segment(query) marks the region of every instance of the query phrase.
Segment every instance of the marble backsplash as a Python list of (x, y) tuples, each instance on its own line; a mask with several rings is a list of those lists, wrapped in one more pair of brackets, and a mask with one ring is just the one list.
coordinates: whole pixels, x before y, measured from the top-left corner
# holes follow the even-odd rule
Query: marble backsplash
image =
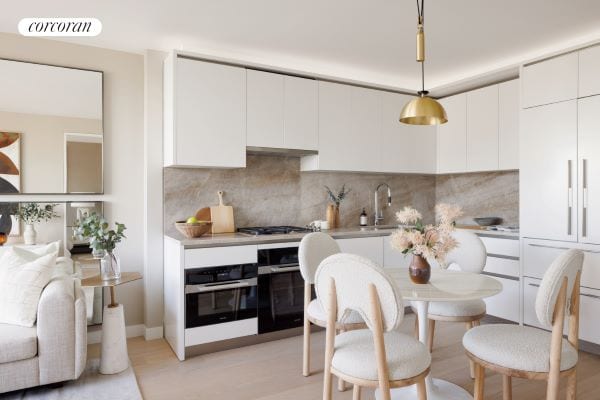
[[(394, 212), (406, 205), (411, 205), (423, 211), (426, 221), (432, 221), (435, 198), (435, 177), (423, 175), (398, 175), (333, 172), (300, 172), (300, 159), (296, 157), (255, 155), (248, 155), (246, 169), (192, 169), (164, 168), (164, 219), (165, 233), (170, 234), (176, 232), (173, 223), (193, 215), (198, 208), (218, 204), (217, 190), (224, 190), (224, 203), (233, 206), (236, 226), (285, 225), (303, 226), (316, 219), (324, 219), (328, 199), (324, 186), (328, 186), (336, 192), (344, 184), (352, 190), (340, 207), (341, 227), (358, 226), (360, 214), (364, 206), (372, 225), (374, 202), (374, 190), (378, 184), (384, 182), (390, 185), (392, 192), (392, 207), (384, 207), (384, 224), (395, 223)], [(380, 192), (380, 204), (385, 206), (386, 190), (382, 188)]]
[(464, 215), (458, 222), (466, 224), (474, 224), (473, 217), (486, 217), (490, 216), (501, 217), (504, 225), (519, 226), (519, 171), (502, 171), (500, 172), (486, 172), (462, 174), (442, 175), (437, 176), (435, 189), (436, 195), (436, 202), (459, 204), (463, 209)]
[[(464, 223), (472, 223), (471, 216), (500, 216), (509, 224), (518, 224), (518, 172), (479, 173), (438, 176), (424, 175), (377, 174), (334, 172), (300, 172), (300, 159), (296, 157), (256, 155), (248, 155), (246, 169), (198, 169), (164, 168), (164, 219), (165, 233), (172, 234), (176, 232), (173, 223), (193, 215), (198, 208), (218, 204), (217, 190), (224, 190), (224, 203), (233, 206), (236, 226), (285, 225), (303, 226), (316, 219), (324, 219), (328, 199), (324, 186), (329, 186), (336, 192), (344, 184), (352, 190), (340, 207), (341, 227), (357, 226), (362, 208), (366, 208), (370, 225), (373, 221), (374, 189), (380, 182), (388, 183), (392, 190), (392, 207), (384, 207), (384, 224), (395, 224), (394, 213), (404, 206), (411, 205), (423, 213), (425, 222), (432, 222), (434, 218), (433, 208), (436, 202), (458, 203), (465, 209)], [(380, 204), (385, 205), (386, 190), (380, 189)]]

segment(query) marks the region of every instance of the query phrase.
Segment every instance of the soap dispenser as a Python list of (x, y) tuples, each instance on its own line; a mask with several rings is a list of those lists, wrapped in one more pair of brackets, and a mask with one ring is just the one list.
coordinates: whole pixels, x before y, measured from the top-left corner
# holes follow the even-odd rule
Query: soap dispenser
[(361, 213), (360, 216), (360, 226), (367, 226), (368, 222), (368, 217), (365, 208), (363, 208)]

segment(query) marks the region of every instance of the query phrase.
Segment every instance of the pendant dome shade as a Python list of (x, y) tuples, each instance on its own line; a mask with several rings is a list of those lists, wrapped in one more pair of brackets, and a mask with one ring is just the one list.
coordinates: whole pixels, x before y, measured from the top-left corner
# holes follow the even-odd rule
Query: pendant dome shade
[(436, 100), (424, 95), (420, 95), (420, 96), (408, 102), (401, 111), (399, 121), (406, 124), (415, 125), (437, 125), (446, 123), (448, 120), (447, 115), (442, 105)]

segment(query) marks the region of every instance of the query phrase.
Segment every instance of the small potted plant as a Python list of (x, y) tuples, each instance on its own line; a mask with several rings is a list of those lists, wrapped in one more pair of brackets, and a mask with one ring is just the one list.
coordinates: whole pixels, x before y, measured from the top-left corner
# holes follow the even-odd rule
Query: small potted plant
[(329, 199), (331, 202), (327, 207), (326, 214), (326, 218), (328, 222), (330, 229), (334, 229), (340, 227), (340, 219), (339, 210), (341, 203), (347, 196), (351, 192), (351, 188), (346, 190), (346, 186), (345, 183), (337, 194), (332, 191), (328, 186), (325, 186)]
[(124, 232), (126, 228), (124, 224), (115, 222), (115, 229), (109, 229), (109, 223), (101, 216), (93, 212), (91, 215), (77, 222), (76, 234), (84, 238), (88, 238), (90, 242), (89, 246), (93, 250), (92, 254), (101, 260), (100, 265), (100, 275), (103, 280), (108, 280), (119, 279), (121, 275), (119, 259), (114, 252), (116, 245), (125, 237)]
[(413, 253), (413, 258), (409, 267), (409, 274), (412, 281), (419, 284), (424, 284), (429, 281), (431, 273), (431, 267), (428, 260), (436, 259), (442, 267), (446, 267), (445, 260), (446, 255), (459, 245), (452, 235), (455, 228), (455, 220), (462, 215), (462, 210), (458, 206), (446, 204), (438, 204), (435, 208), (438, 223), (434, 225), (423, 225), (422, 216), (415, 208), (406, 207), (396, 214), (397, 221), (406, 226), (392, 233), (391, 246), (404, 254)]
[(25, 222), (25, 227), (23, 235), (24, 237), (24, 243), (27, 245), (32, 245), (36, 244), (37, 233), (34, 225), (42, 221), (48, 221), (59, 216), (54, 210), (57, 204), (47, 204), (42, 206), (38, 203), (24, 203), (19, 206), (15, 215), (19, 220)]

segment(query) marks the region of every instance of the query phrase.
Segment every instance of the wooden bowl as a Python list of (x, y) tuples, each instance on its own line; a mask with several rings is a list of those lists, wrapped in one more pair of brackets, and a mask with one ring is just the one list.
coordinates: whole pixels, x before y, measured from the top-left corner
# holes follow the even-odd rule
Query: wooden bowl
[(187, 238), (197, 238), (203, 235), (211, 230), (212, 225), (212, 221), (200, 221), (196, 223), (187, 223), (183, 221), (179, 221), (175, 223), (175, 225), (178, 231), (183, 234)]

